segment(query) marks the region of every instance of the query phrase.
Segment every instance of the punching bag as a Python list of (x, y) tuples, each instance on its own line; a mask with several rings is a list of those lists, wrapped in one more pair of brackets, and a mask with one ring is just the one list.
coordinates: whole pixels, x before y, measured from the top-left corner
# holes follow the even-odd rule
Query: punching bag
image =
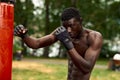
[(13, 54), (12, 55), (13, 40), (13, 30), (14, 14), (14, 6), (12, 1), (10, 0), (6, 1), (8, 0), (0, 0), (0, 80), (11, 80), (12, 76), (11, 78), (12, 74), (12, 56)]

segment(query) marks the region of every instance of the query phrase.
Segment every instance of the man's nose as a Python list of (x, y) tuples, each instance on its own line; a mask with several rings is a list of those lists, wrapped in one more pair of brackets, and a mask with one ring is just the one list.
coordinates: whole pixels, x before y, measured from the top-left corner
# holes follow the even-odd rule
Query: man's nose
[(67, 29), (68, 32), (71, 32), (71, 28), (69, 26)]

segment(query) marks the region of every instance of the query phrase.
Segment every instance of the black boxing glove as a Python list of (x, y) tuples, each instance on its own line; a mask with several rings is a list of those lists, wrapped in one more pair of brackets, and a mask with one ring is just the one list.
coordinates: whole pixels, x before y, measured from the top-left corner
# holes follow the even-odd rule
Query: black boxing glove
[(22, 25), (19, 25), (15, 27), (14, 31), (14, 35), (17, 36), (21, 37), (22, 39), (26, 37), (27, 35), (28, 30)]
[(61, 41), (67, 50), (69, 50), (73, 48), (74, 47), (70, 37), (69, 34), (65, 28), (66, 27), (60, 26), (62, 27), (58, 27), (55, 32), (56, 33), (54, 33), (57, 39)]

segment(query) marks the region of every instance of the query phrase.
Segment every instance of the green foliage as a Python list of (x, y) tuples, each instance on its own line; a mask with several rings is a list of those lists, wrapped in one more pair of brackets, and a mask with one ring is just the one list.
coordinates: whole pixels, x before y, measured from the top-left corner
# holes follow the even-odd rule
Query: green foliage
[[(81, 0), (77, 2), (77, 4), (78, 2), (77, 7), (80, 11), (83, 18), (84, 23), (85, 27), (89, 27), (90, 28), (101, 32), (104, 38), (104, 39), (111, 40), (115, 38), (119, 33), (120, 29), (120, 26), (118, 22), (120, 22), (120, 17), (119, 19), (120, 13), (119, 9), (120, 7), (120, 2), (117, 2), (109, 0), (104, 1), (98, 0), (88, 0), (90, 1), (83, 0), (85, 1)], [(91, 25), (89, 26), (86, 24), (91, 23)], [(81, 3), (83, 4), (78, 4)]]
[(19, 38), (15, 37), (13, 43), (13, 58), (15, 56), (18, 51), (22, 51), (23, 49), (23, 47), (21, 45), (21, 41), (19, 41)]
[(34, 30), (33, 26), (34, 24), (34, 16), (33, 12), (34, 10), (34, 6), (32, 2), (32, 0), (27, 0), (23, 1), (21, 0), (17, 0), (15, 4), (15, 25), (22, 24), (29, 29), (29, 33), (32, 34), (33, 34)]

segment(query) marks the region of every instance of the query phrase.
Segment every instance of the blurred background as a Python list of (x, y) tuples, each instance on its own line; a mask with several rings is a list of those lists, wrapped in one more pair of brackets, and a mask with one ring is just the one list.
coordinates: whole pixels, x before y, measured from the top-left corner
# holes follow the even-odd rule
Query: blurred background
[[(108, 61), (113, 57), (113, 55), (120, 52), (120, 0), (58, 0), (16, 0), (15, 7), (15, 16), (14, 25), (23, 24), (28, 30), (28, 34), (34, 37), (38, 38), (46, 35), (50, 33), (56, 28), (59, 26), (60, 26), (60, 17), (61, 13), (65, 8), (72, 7), (79, 9), (80, 13), (83, 18), (83, 25), (84, 27), (98, 31), (102, 33), (104, 41), (101, 53), (99, 57), (99, 60), (104, 60), (101, 62), (98, 61), (98, 63), (107, 65)], [(38, 49), (32, 49), (26, 46), (19, 37), (14, 36), (14, 40), (13, 57), (15, 60), (22, 60), (22, 58), (29, 57), (33, 57), (41, 59), (44, 58), (49, 59), (53, 58), (60, 59), (65, 59), (67, 58), (66, 51), (62, 45), (58, 42), (50, 46), (44, 48)], [(110, 80), (110, 79), (111, 78), (100, 79), (98, 76), (94, 78), (91, 80)], [(96, 72), (98, 75), (99, 70), (95, 70), (95, 71), (92, 76), (96, 76)], [(103, 74), (110, 73), (112, 74), (112, 72), (107, 71), (101, 74)], [(48, 80), (46, 79), (30, 79), (33, 80)], [(67, 65), (66, 67), (65, 65), (66, 69), (64, 73), (67, 74)], [(117, 79), (113, 78), (112, 80), (119, 80), (117, 77)], [(61, 80), (66, 80), (66, 78), (64, 79), (58, 79)], [(53, 78), (50, 80), (54, 80)], [(16, 71), (12, 72), (15, 73), (15, 72)], [(110, 74), (109, 77), (111, 77)], [(66, 64), (66, 59), (65, 62)]]
[[(105, 58), (109, 58), (115, 54), (115, 53), (120, 51), (120, 0), (68, 0), (63, 0), (59, 1), (55, 0), (16, 0), (15, 7), (15, 23), (14, 21), (15, 26), (19, 24), (23, 24), (28, 30), (29, 35), (30, 35), (34, 37), (41, 37), (50, 33), (56, 28), (59, 26), (60, 26), (60, 17), (61, 13), (65, 8), (70, 7), (76, 7), (78, 10), (79, 8), (80, 13), (83, 18), (83, 25), (84, 27), (98, 31), (102, 33), (104, 40), (103, 48), (101, 53), (100, 56), (100, 57)], [(57, 43), (48, 47), (42, 48), (44, 49), (33, 50), (27, 47), (18, 37), (14, 37), (14, 55), (18, 50), (22, 50), (21, 51), (24, 56), (30, 55), (31, 54), (39, 57), (65, 57), (66, 55), (61, 51), (64, 51), (64, 47), (58, 45), (61, 43)]]

